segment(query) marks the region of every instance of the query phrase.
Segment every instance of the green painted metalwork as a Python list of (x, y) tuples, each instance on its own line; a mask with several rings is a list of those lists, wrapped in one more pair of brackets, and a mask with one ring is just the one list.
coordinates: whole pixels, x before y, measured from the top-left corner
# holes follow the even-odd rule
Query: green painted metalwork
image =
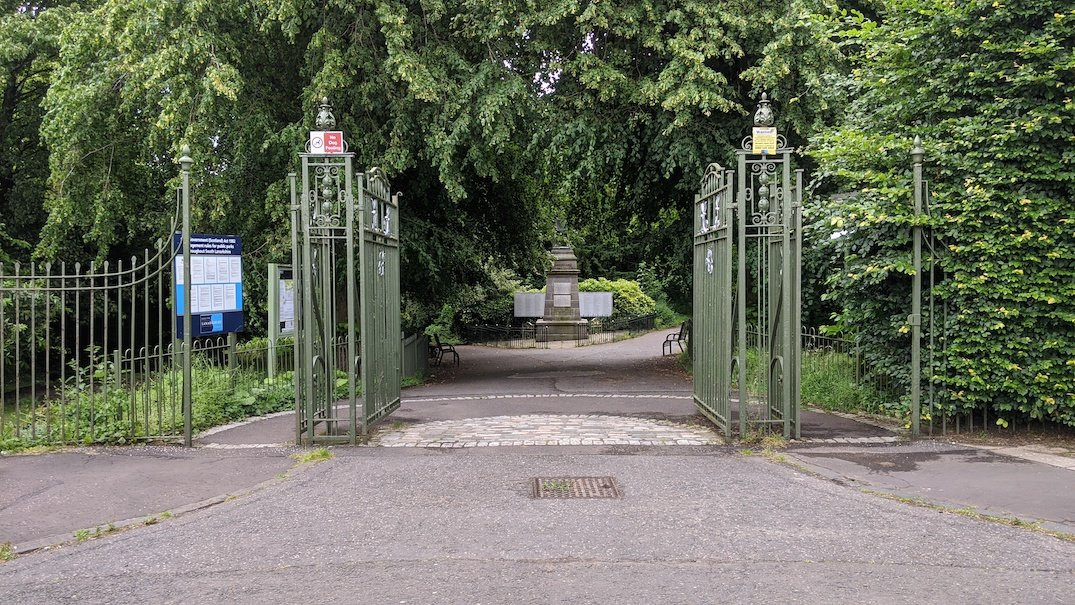
[(695, 198), (694, 227), (694, 266), (693, 317), (690, 340), (694, 371), (693, 398), (698, 409), (730, 437), (732, 423), (730, 401), (733, 364), (732, 352), (732, 246), (733, 242), (732, 219), (732, 185), (733, 173), (714, 163), (709, 165), (701, 181), (700, 190)]
[[(911, 367), (910, 388), (912, 436), (916, 437), (927, 431), (929, 435), (948, 433), (950, 406), (941, 406), (941, 400), (951, 396), (947, 391), (948, 368), (946, 351), (948, 340), (947, 326), (949, 311), (953, 302), (938, 295), (939, 285), (946, 280), (944, 259), (948, 246), (932, 226), (935, 222), (923, 225), (922, 217), (929, 216), (934, 218), (929, 183), (923, 176), (925, 153), (920, 137), (916, 136), (911, 150), (914, 224), (912, 231), (912, 310), (907, 323), (911, 326)], [(955, 431), (960, 433), (962, 422), (966, 420), (969, 431), (974, 429), (974, 413), (956, 414), (954, 418)], [(982, 409), (982, 426), (988, 426), (988, 409)], [(924, 314), (922, 306), (924, 299), (928, 302)], [(928, 277), (928, 285), (923, 293), (924, 280)], [(922, 344), (926, 344), (926, 356), (922, 354)], [(929, 423), (924, 432), (923, 422)], [(922, 392), (923, 382), (927, 393)]]
[[(373, 425), (399, 407), (402, 357), (400, 323), (398, 197), (391, 195), (387, 179), (378, 168), (355, 175), (352, 153), (307, 153), (301, 154), (301, 175), (292, 175), (292, 258), (295, 298), (296, 440), (300, 443), (356, 443)], [(316, 121), (317, 128), (332, 128), (336, 123), (326, 99), (322, 101)], [(341, 398), (337, 390), (338, 377), (346, 377), (346, 394)], [(358, 410), (360, 376), (362, 388), (362, 411)]]
[[(737, 154), (740, 187), (737, 193), (736, 217), (738, 229), (736, 253), (738, 265), (737, 304), (739, 386), (739, 430), (741, 435), (758, 426), (780, 427), (784, 436), (790, 438), (799, 436), (801, 333), (801, 302), (800, 295), (802, 170), (797, 170), (792, 181), (791, 153), (781, 135), (776, 155), (752, 154), (749, 139)], [(751, 393), (745, 388), (749, 348), (756, 349), (758, 362), (766, 364), (767, 381), (763, 393)], [(747, 342), (746, 331), (749, 322), (759, 336), (756, 342)], [(754, 295), (748, 304), (748, 291)]]
[[(309, 153), (301, 153), (301, 192), (296, 200), (295, 180), (292, 176), (293, 254), (292, 262), (296, 292), (295, 307), (296, 327), (295, 368), (297, 433), (296, 438), (298, 443), (343, 442), (356, 443), (359, 432), (356, 421), (357, 387), (354, 368), (357, 364), (357, 320), (355, 316), (354, 293), (356, 288), (354, 242), (355, 206), (353, 192), (353, 153)], [(348, 377), (347, 412), (345, 417), (339, 414), (336, 391), (338, 369)], [(326, 100), (319, 106), (318, 127), (331, 128), (335, 123)], [(336, 277), (339, 269), (344, 273), (345, 317), (338, 317), (340, 286)], [(345, 321), (343, 339), (337, 336), (339, 320)], [(341, 360), (339, 354), (341, 348), (347, 349)]]
[[(921, 305), (922, 273), (922, 226), (916, 221), (912, 233), (913, 245), (912, 261), (913, 265), (912, 286), (912, 310), (907, 322), (911, 327), (911, 428), (912, 438), (920, 437), (921, 409), (921, 346), (922, 328)], [(920, 138), (916, 136), (911, 154), (913, 159), (914, 215), (917, 220), (922, 215), (923, 199), (922, 164), (924, 153)]]
[[(694, 398), (700, 410), (730, 436), (733, 422), (730, 403), (733, 382), (737, 389), (738, 434), (761, 428), (779, 428), (788, 439), (800, 436), (801, 348), (801, 218), (803, 171), (792, 171), (792, 152), (783, 136), (778, 136), (775, 154), (753, 152), (753, 137), (746, 137), (737, 155), (738, 169), (733, 173), (713, 164), (708, 168), (695, 203), (694, 324), (691, 347), (694, 360)], [(764, 94), (755, 115), (755, 126), (770, 128), (776, 118)], [(748, 363), (763, 363), (764, 385), (748, 385)], [(735, 204), (730, 204), (733, 178), (735, 182)], [(733, 357), (733, 337), (737, 354)]]
[(191, 246), (189, 188), (189, 174), (192, 163), (189, 147), (184, 145), (179, 162), (181, 166), (182, 181), (183, 211), (182, 247), (183, 259), (183, 283), (188, 291), (184, 298), (183, 321), (183, 398), (182, 405), (184, 421), (184, 446), (192, 447), (192, 373), (191, 362), (193, 334), (192, 323), (192, 265)]
[(399, 407), (401, 395), (401, 331), (400, 322), (399, 195), (391, 194), (388, 180), (380, 169), (374, 168), (360, 177), (360, 225), (362, 236), (360, 242), (361, 267), (362, 355), (361, 375), (364, 388), (362, 430), (365, 435), (371, 426)]

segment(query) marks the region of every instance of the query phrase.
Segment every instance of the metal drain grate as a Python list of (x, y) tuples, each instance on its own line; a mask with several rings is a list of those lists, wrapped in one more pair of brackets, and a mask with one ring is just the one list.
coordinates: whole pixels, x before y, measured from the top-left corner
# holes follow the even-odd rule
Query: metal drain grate
[(546, 499), (617, 498), (621, 496), (615, 481), (612, 477), (536, 477), (531, 480), (532, 497)]

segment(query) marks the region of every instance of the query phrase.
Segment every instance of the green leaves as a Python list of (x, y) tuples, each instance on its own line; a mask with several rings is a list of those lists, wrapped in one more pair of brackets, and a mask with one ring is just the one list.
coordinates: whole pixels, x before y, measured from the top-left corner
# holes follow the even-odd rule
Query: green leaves
[(1075, 314), (1075, 237), (1071, 200), (1075, 198), (1074, 112), (1068, 106), (1075, 90), (1071, 69), (1075, 34), (1075, 13), (1029, 1), (951, 3), (938, 0), (901, 0), (889, 3), (881, 19), (873, 23), (860, 19), (842, 32), (840, 38), (857, 52), (853, 57), (855, 97), (841, 123), (815, 139), (812, 150), (823, 186), (856, 193), (827, 205), (829, 214), (845, 224), (846, 235), (833, 242), (846, 258), (846, 270), (831, 279), (832, 297), (843, 305), (842, 319), (862, 332), (876, 361), (896, 368), (905, 364), (906, 338), (898, 332), (909, 309), (909, 280), (901, 276), (909, 255), (909, 138), (920, 133), (927, 149), (926, 173), (934, 196), (928, 224), (938, 236), (935, 295), (949, 310), (946, 322), (938, 306), (935, 336), (949, 338), (943, 358), (934, 369), (948, 410), (994, 409), (1011, 418), (1038, 418), (1075, 425)]

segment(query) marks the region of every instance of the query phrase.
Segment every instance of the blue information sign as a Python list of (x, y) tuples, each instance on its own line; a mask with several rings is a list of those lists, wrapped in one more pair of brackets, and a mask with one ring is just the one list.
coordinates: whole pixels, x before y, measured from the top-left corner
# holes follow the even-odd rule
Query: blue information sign
[[(191, 283), (189, 289), (184, 282), (184, 258), (182, 254), (176, 256), (174, 268), (176, 327), (177, 338), (183, 338), (183, 318), (188, 292), (191, 298), (192, 336), (196, 337), (242, 331), (244, 327), (242, 275), (242, 247), (240, 238), (235, 235), (221, 235), (191, 234)], [(173, 244), (178, 251), (182, 249), (182, 235), (176, 232), (173, 236)]]

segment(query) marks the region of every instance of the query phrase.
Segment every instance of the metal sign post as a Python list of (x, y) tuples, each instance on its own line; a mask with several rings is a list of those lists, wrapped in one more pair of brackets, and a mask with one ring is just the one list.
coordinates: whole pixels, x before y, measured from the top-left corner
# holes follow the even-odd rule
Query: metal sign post
[[(192, 352), (192, 297), (188, 296), (184, 300), (182, 325), (183, 331), (183, 356), (182, 409), (184, 421), (184, 444), (187, 448), (192, 446), (192, 404), (191, 400), (192, 386), (191, 356)], [(191, 248), (189, 182), (190, 168), (193, 162), (189, 155), (190, 151), (189, 146), (184, 145), (182, 149), (182, 156), (178, 159), (181, 166), (182, 190), (182, 251), (185, 259), (191, 259)], [(191, 263), (183, 263), (183, 279), (185, 284), (192, 284)]]

